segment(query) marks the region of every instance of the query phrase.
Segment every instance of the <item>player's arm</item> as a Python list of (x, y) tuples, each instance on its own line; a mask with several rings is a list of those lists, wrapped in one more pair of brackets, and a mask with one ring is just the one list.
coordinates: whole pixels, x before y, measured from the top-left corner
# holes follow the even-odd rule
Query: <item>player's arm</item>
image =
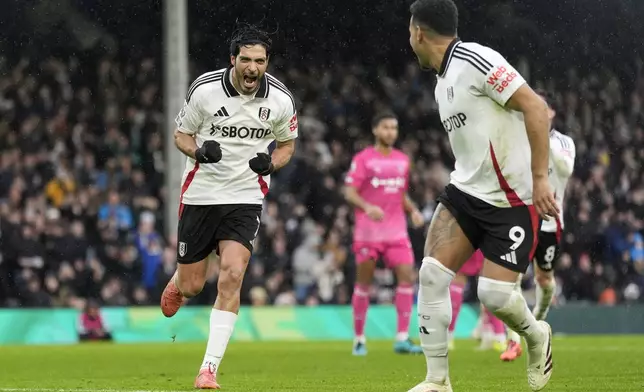
[(369, 203), (361, 197), (356, 187), (351, 185), (344, 186), (344, 196), (346, 201), (355, 208), (359, 209), (365, 212), (372, 220), (379, 221), (384, 218), (384, 211), (379, 207), (375, 205)]
[(199, 148), (196, 142), (195, 137), (204, 120), (200, 106), (201, 93), (203, 93), (202, 89), (197, 89), (190, 96), (186, 97), (183, 107), (175, 119), (177, 127), (174, 132), (174, 139), (176, 148), (187, 156), (201, 163), (213, 163), (218, 162), (221, 158), (221, 150), (219, 144), (215, 141), (207, 141)]
[(550, 125), (547, 112), (547, 107), (543, 99), (536, 94), (525, 82), (523, 85), (518, 88), (506, 103), (506, 107), (523, 113), (525, 125), (531, 149), (532, 157), (532, 162), (531, 167), (533, 179), (548, 179), (548, 166), (550, 149), (549, 130)]
[(195, 153), (197, 149), (196, 140), (195, 142), (194, 136), (183, 132), (177, 128), (174, 132), (174, 137), (175, 145), (179, 151), (180, 151), (185, 155), (195, 160)]
[(200, 100), (201, 89), (197, 89), (186, 97), (182, 108), (174, 120), (177, 126), (174, 132), (175, 147), (185, 155), (196, 160), (195, 153), (198, 147), (195, 140), (194, 136), (198, 131), (203, 121), (203, 117), (201, 113)]
[(380, 220), (384, 217), (384, 213), (381, 208), (368, 202), (359, 194), (359, 190), (367, 179), (367, 172), (363, 161), (359, 155), (352, 160), (350, 169), (345, 178), (345, 186), (343, 189), (344, 198), (352, 207), (364, 211), (372, 220)]
[(344, 199), (353, 207), (365, 211), (369, 205), (360, 195), (358, 190), (359, 190), (367, 179), (366, 169), (363, 161), (360, 155), (356, 155), (352, 160), (350, 168), (345, 177), (345, 185), (343, 189)]
[(404, 198), (404, 208), (406, 213), (411, 214), (417, 211), (419, 211), (417, 206), (413, 200), (410, 197), (408, 193), (405, 193)]
[[(425, 222), (425, 218), (414, 201), (410, 197), (408, 192), (406, 191), (403, 197), (403, 207), (405, 212), (407, 213), (411, 220), (412, 226), (415, 228), (419, 228), (423, 226)], [(407, 170), (405, 182), (405, 189), (409, 189), (409, 175), (410, 171)], [(409, 162), (409, 167), (410, 169), (413, 163)]]
[(476, 64), (479, 71), (475, 73), (477, 87), (487, 96), (501, 106), (523, 113), (526, 128), (532, 153), (532, 172), (533, 178), (548, 179), (549, 151), (550, 147), (549, 134), (549, 123), (546, 103), (534, 92), (515, 68), (500, 54), (490, 49), (486, 48), (471, 56), (471, 63)]
[(345, 185), (343, 191), (345, 199), (352, 207), (365, 211), (369, 208), (370, 204), (363, 199), (360, 195), (357, 188), (351, 185)]
[(558, 219), (558, 208), (548, 181), (548, 170), (550, 146), (549, 133), (549, 122), (546, 103), (534, 92), (515, 68), (500, 54), (492, 50), (485, 50), (474, 56), (479, 70), (477, 83), (478, 87), (482, 92), (501, 106), (511, 110), (522, 112), (531, 150), (531, 170), (533, 181), (533, 204), (542, 218), (547, 220), (551, 216)]
[(261, 175), (269, 175), (275, 171), (280, 169), (287, 165), (295, 152), (295, 140), (298, 135), (298, 128), (297, 113), (294, 106), (288, 105), (288, 109), (284, 112), (279, 120), (274, 124), (274, 134), (277, 142), (276, 147), (273, 151), (271, 156), (265, 153), (257, 153), (257, 157), (253, 158), (249, 161), (250, 168), (255, 172)]
[(292, 157), (295, 151), (295, 139), (291, 139), (284, 141), (278, 141), (276, 147), (273, 152), (271, 157), (271, 161), (274, 167), (274, 170), (278, 170), (287, 165)]
[[(406, 191), (404, 194), (403, 204), (405, 212), (411, 216), (418, 214), (420, 214), (418, 207), (414, 201), (410, 197), (408, 192)], [(405, 183), (405, 189), (409, 189), (409, 169), (406, 174)], [(410, 169), (413, 163), (409, 162)]]
[(526, 130), (531, 150), (531, 169), (533, 185), (533, 203), (540, 216), (545, 220), (552, 218), (559, 220), (559, 210), (548, 180), (548, 169), (550, 150), (549, 130), (550, 124), (547, 113), (547, 104), (525, 83), (512, 94), (507, 102), (506, 107), (523, 113)]
[(404, 207), (405, 211), (411, 219), (412, 224), (414, 228), (419, 228), (423, 226), (425, 222), (425, 218), (415, 203), (409, 196), (406, 192), (404, 198)]

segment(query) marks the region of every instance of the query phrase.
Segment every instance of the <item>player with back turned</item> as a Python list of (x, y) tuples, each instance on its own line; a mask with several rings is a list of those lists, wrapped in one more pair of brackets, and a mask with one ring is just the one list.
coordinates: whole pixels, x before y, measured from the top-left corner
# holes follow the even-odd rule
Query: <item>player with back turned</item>
[(485, 307), (526, 340), (528, 385), (535, 391), (543, 389), (550, 379), (553, 367), (550, 326), (544, 321), (537, 321), (528, 309), (523, 296), (514, 290), (517, 277), (527, 269), (536, 249), (540, 220), (558, 219), (558, 209), (548, 179), (549, 143), (548, 138), (549, 124), (546, 105), (502, 55), (490, 48), (471, 42), (462, 42), (457, 38), (458, 9), (452, 0), (416, 0), (410, 7), (410, 44), (422, 68), (438, 71), (435, 94), (440, 116), (455, 157), (455, 169), (451, 174), (450, 182), (439, 197), (439, 204), (430, 224), (425, 249), (425, 255), (419, 273), (418, 317), (421, 343), (426, 359), (427, 369), (426, 378), (409, 392), (452, 392), (448, 367), (448, 328), (451, 318), (449, 285), (456, 273), (477, 248), (485, 257), (478, 284), (478, 297)]
[[(217, 372), (235, 325), (240, 304), (240, 289), (260, 225), (260, 218), (263, 200), (268, 190), (271, 173), (285, 166), (293, 156), (298, 129), (294, 98), (282, 83), (266, 72), (272, 41), (266, 33), (252, 26), (243, 26), (234, 33), (230, 45), (230, 66), (198, 77), (189, 88), (184, 105), (176, 119), (175, 143), (178, 149), (187, 156), (180, 201), (178, 233), (178, 269), (162, 293), (161, 308), (165, 316), (172, 317), (186, 300), (200, 293), (206, 280), (207, 258), (214, 250), (220, 255), (220, 271), (217, 284), (218, 293), (210, 318), (210, 331), (205, 355), (194, 386), (201, 389), (220, 389), (216, 379)], [(277, 144), (270, 156), (268, 148), (275, 140)]]
[(372, 122), (372, 128), (375, 139), (375, 145), (367, 148), (355, 155), (345, 181), (345, 198), (355, 209), (355, 221), (353, 249), (357, 266), (357, 275), (352, 300), (355, 337), (352, 354), (360, 356), (367, 354), (366, 340), (364, 332), (368, 307), (370, 302), (370, 288), (378, 259), (382, 258), (387, 267), (395, 271), (397, 286), (394, 302), (397, 314), (397, 333), (394, 351), (401, 354), (419, 354), (423, 351), (410, 340), (408, 332), (413, 303), (413, 286), (415, 277), (413, 252), (408, 234), (405, 213), (409, 213), (414, 227), (421, 227), (424, 223), (424, 218), (407, 193), (410, 164), (408, 156), (394, 147), (398, 134), (398, 120), (393, 113), (383, 113), (375, 116)]
[[(556, 282), (554, 276), (554, 268), (560, 253), (560, 243), (564, 224), (563, 220), (543, 221), (539, 234), (538, 246), (534, 255), (533, 263), (536, 287), (536, 302), (533, 313), (537, 320), (545, 320), (556, 290)], [(550, 181), (555, 190), (555, 198), (563, 218), (563, 207), (564, 197), (568, 181), (573, 172), (576, 152), (575, 144), (572, 138), (551, 127), (550, 134), (550, 148), (549, 175)], [(499, 358), (504, 361), (513, 361), (522, 355), (520, 336), (511, 330), (508, 333), (508, 348)], [(556, 115), (553, 104), (553, 100), (545, 91), (536, 91), (544, 99), (548, 106), (548, 114), (551, 124)], [(516, 290), (521, 293), (521, 276), (516, 284)]]

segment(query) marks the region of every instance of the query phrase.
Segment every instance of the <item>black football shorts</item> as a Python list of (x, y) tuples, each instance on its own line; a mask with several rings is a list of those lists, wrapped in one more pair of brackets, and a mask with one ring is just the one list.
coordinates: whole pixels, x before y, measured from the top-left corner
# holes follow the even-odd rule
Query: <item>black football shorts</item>
[(540, 227), (540, 219), (533, 206), (529, 205), (504, 208), (494, 206), (468, 194), (449, 184), (438, 198), (439, 202), (445, 206), (453, 215), (461, 228), (470, 241), (474, 249), (480, 249), (484, 255), (486, 259), (519, 273), (525, 273), (536, 251), (538, 231)]
[(177, 262), (184, 264), (194, 263), (204, 259), (213, 251), (218, 251), (219, 240), (232, 240), (240, 243), (252, 252), (255, 239), (259, 231), (262, 206), (253, 204), (228, 204), (226, 205), (182, 205), (179, 218), (178, 231)]

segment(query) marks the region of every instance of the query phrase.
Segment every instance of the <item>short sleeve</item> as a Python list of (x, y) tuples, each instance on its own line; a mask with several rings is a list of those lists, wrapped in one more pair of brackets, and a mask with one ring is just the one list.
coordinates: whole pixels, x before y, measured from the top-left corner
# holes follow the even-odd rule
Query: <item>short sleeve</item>
[(297, 112), (294, 105), (290, 101), (285, 107), (280, 117), (275, 120), (274, 131), (275, 137), (278, 142), (283, 142), (295, 139), (298, 137), (298, 123)]
[(476, 72), (478, 78), (477, 83), (479, 90), (500, 105), (504, 107), (506, 103), (519, 88), (527, 82), (518, 72), (502, 55), (495, 51), (485, 47), (486, 50), (476, 51), (472, 51), (471, 60), (475, 64), (480, 72)]
[(366, 178), (366, 169), (363, 160), (360, 155), (356, 155), (353, 159), (349, 170), (345, 178), (345, 185), (350, 186), (360, 189)]
[(568, 177), (571, 175), (574, 169), (574, 165), (576, 152), (574, 142), (569, 138), (565, 136), (560, 136), (556, 135), (551, 143), (551, 155), (557, 172)]
[(201, 107), (200, 90), (196, 90), (192, 95), (189, 100), (184, 101), (184, 105), (175, 119), (175, 122), (180, 132), (191, 135), (196, 134), (201, 126), (204, 118), (202, 114)]

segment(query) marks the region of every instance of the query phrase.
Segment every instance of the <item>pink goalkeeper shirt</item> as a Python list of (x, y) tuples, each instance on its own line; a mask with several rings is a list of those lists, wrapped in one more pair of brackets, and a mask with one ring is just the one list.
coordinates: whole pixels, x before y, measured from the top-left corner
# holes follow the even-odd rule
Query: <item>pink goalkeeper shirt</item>
[(394, 148), (389, 155), (384, 155), (372, 147), (368, 147), (354, 156), (351, 166), (345, 180), (345, 185), (355, 187), (359, 194), (367, 203), (378, 206), (384, 211), (384, 219), (378, 222), (370, 219), (363, 210), (355, 208), (355, 214), (354, 242), (386, 242), (399, 240), (407, 237), (407, 223), (404, 208), (404, 198), (407, 190), (410, 165), (409, 157), (400, 151)]

